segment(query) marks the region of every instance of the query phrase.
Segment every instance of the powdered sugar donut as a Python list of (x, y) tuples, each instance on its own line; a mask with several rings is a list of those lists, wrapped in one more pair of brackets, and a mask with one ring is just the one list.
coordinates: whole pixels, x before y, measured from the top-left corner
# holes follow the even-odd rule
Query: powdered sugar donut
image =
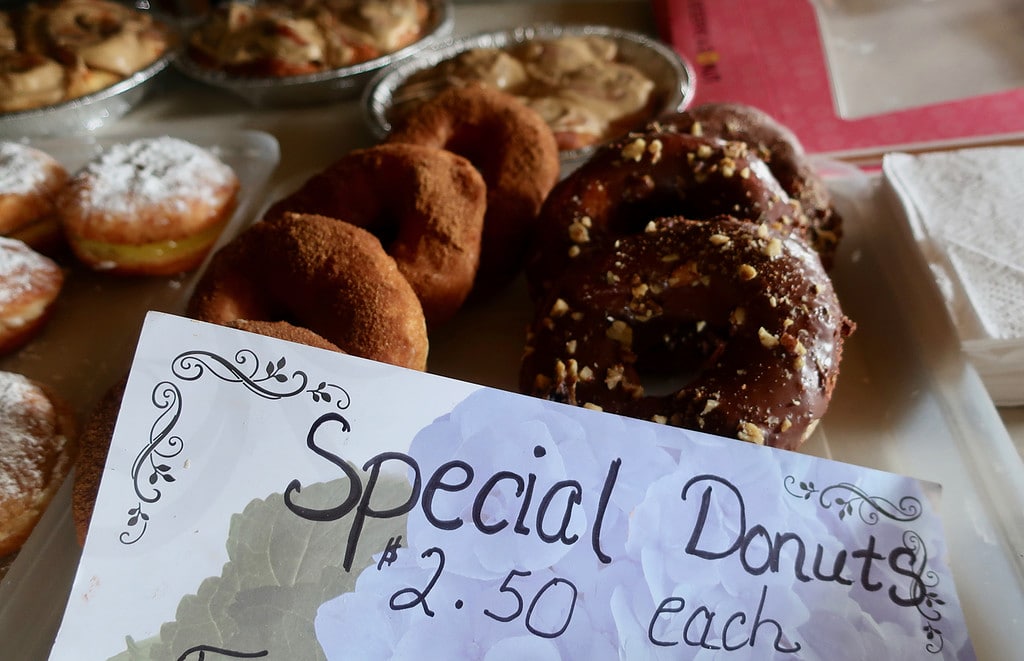
[(0, 354), (14, 350), (32, 338), (43, 326), (63, 285), (63, 273), (59, 266), (48, 258), (34, 251), (21, 241), (0, 237)]
[(19, 374), (0, 371), (0, 556), (5, 556), (20, 549), (57, 491), (73, 464), (76, 448), (74, 437), (74, 420), (66, 404), (43, 386)]
[(199, 265), (220, 234), (235, 208), (240, 183), (232, 169), (207, 150), (184, 140), (164, 136), (142, 139), (110, 147), (76, 173), (58, 199), (57, 206), (68, 242), (77, 257), (91, 268), (122, 274), (149, 275), (168, 275), (190, 270)]
[(13, 142), (0, 142), (0, 234), (23, 241), (37, 249), (52, 247), (60, 238), (60, 228), (54, 213), (54, 199), (66, 182), (69, 175), (63, 165), (47, 153), (27, 145)]

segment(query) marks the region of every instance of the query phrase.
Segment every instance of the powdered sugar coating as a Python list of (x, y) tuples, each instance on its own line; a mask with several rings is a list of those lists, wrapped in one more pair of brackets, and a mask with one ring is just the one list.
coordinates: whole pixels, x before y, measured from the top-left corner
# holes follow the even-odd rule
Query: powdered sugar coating
[(140, 232), (139, 241), (158, 240), (157, 234), (177, 228), (183, 231), (192, 231), (220, 218), (222, 211), (232, 203), (238, 188), (238, 180), (233, 170), (209, 151), (184, 140), (164, 136), (155, 138), (146, 138), (111, 146), (90, 162), (74, 176), (59, 202), (67, 224), (93, 227), (90, 232), (106, 232), (105, 228), (127, 228), (119, 231)]
[(222, 203), (222, 189), (236, 180), (234, 172), (207, 150), (181, 139), (165, 136), (114, 145), (88, 164), (78, 176), (90, 180), (90, 185), (79, 188), (79, 201), (97, 211), (120, 215), (130, 215), (148, 207), (168, 206), (184, 211), (188, 199), (198, 199), (212, 206)]
[(53, 424), (54, 414), (52, 405), (38, 387), (22, 375), (0, 371), (0, 500), (10, 498), (29, 488), (38, 488), (44, 480), (39, 464), (35, 459), (46, 452), (42, 436), (51, 437), (54, 432)]
[(8, 305), (22, 300), (34, 290), (42, 289), (46, 291), (52, 288), (48, 283), (60, 277), (60, 269), (52, 260), (36, 252), (20, 241), (0, 236), (0, 312)]
[(28, 537), (71, 468), (75, 454), (74, 423), (64, 402), (53, 399), (42, 386), (19, 374), (0, 371), (0, 557), (17, 551)]
[(27, 195), (41, 191), (51, 177), (50, 170), (57, 162), (44, 152), (29, 146), (12, 142), (0, 142), (0, 195)]

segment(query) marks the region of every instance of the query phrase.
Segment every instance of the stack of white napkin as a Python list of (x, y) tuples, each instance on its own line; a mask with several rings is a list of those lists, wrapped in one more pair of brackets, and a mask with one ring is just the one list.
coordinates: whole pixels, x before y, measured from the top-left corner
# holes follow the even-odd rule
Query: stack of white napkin
[(892, 153), (883, 160), (883, 172), (904, 205), (914, 235), (937, 280), (963, 345), (997, 405), (1024, 405), (1024, 146), (978, 148), (919, 154)]

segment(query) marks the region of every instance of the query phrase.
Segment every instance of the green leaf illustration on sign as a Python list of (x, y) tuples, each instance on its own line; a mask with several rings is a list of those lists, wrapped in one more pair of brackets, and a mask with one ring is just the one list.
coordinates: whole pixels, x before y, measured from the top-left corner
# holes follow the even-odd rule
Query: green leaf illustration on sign
[[(126, 650), (110, 661), (175, 661), (187, 650), (202, 645), (242, 652), (267, 651), (265, 658), (325, 660), (312, 626), (319, 605), (352, 589), (360, 572), (375, 562), (373, 555), (384, 550), (392, 539), (406, 535), (406, 517), (367, 520), (360, 537), (359, 552), (349, 573), (341, 567), (352, 516), (325, 522), (310, 521), (295, 515), (285, 506), (283, 496), (277, 492), (264, 499), (253, 499), (241, 513), (233, 514), (226, 546), (229, 560), (223, 567), (221, 575), (204, 579), (195, 593), (181, 597), (174, 620), (162, 625), (159, 636), (141, 641), (126, 638)], [(299, 496), (304, 506), (326, 509), (344, 500), (350, 487), (347, 479), (305, 486)], [(382, 508), (398, 505), (408, 498), (410, 486), (403, 477), (380, 475), (374, 497)]]

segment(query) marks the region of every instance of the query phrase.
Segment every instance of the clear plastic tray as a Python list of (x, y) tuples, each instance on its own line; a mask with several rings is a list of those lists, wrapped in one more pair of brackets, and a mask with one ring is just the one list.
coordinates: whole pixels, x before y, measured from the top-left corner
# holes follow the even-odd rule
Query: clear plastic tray
[[(80, 425), (106, 389), (127, 372), (140, 327), (148, 309), (180, 313), (199, 270), (175, 277), (127, 278), (92, 272), (78, 265), (69, 257), (66, 265), (66, 282), (51, 319), (40, 335), (16, 353), (0, 358), (0, 370), (17, 372), (53, 386), (76, 411)], [(55, 636), (80, 553), (70, 515), (70, 480), (66, 481), (0, 584), (0, 641), (4, 641), (4, 659), (45, 659)], [(50, 153), (73, 173), (102, 149), (113, 144), (156, 135), (171, 135), (208, 148), (236, 171), (241, 184), (238, 207), (215, 245), (219, 247), (251, 222), (263, 205), (266, 186), (280, 159), (278, 141), (267, 133), (252, 131), (153, 130), (31, 140), (30, 144)]]
[[(171, 277), (128, 278), (93, 272), (82, 266), (69, 256), (61, 260), (66, 272), (65, 284), (50, 320), (40, 335), (18, 352), (0, 358), (0, 370), (18, 372), (51, 385), (69, 401), (81, 417), (88, 412), (105, 389), (127, 371), (133, 347), (146, 310), (180, 312), (198, 271)], [(209, 149), (237, 173), (241, 186), (238, 206), (216, 245), (221, 245), (253, 220), (265, 193), (265, 186), (280, 159), (277, 140), (268, 134), (256, 131), (205, 132), (200, 130), (186, 131), (155, 131), (115, 132), (68, 138), (40, 138), (28, 143), (51, 154), (73, 173), (105, 147), (147, 136), (172, 135)]]
[[(1024, 466), (974, 370), (966, 363), (927, 271), (897, 231), (900, 220), (881, 192), (878, 177), (853, 177), (833, 183), (848, 228), (833, 276), (847, 312), (860, 325), (846, 346), (840, 381), (827, 416), (804, 450), (808, 453), (939, 482), (944, 487), (939, 508), (947, 532), (950, 562), (979, 660), (1017, 658), (1024, 647), (1024, 560), (1015, 549), (1024, 548)], [(0, 587), (0, 637), (10, 658), (44, 659), (59, 624), (78, 560), (65, 487)], [(512, 391), (515, 387), (525, 325), (531, 315), (522, 281), (492, 301), (466, 310), (432, 335), (429, 371)], [(134, 325), (123, 336), (138, 332)]]

